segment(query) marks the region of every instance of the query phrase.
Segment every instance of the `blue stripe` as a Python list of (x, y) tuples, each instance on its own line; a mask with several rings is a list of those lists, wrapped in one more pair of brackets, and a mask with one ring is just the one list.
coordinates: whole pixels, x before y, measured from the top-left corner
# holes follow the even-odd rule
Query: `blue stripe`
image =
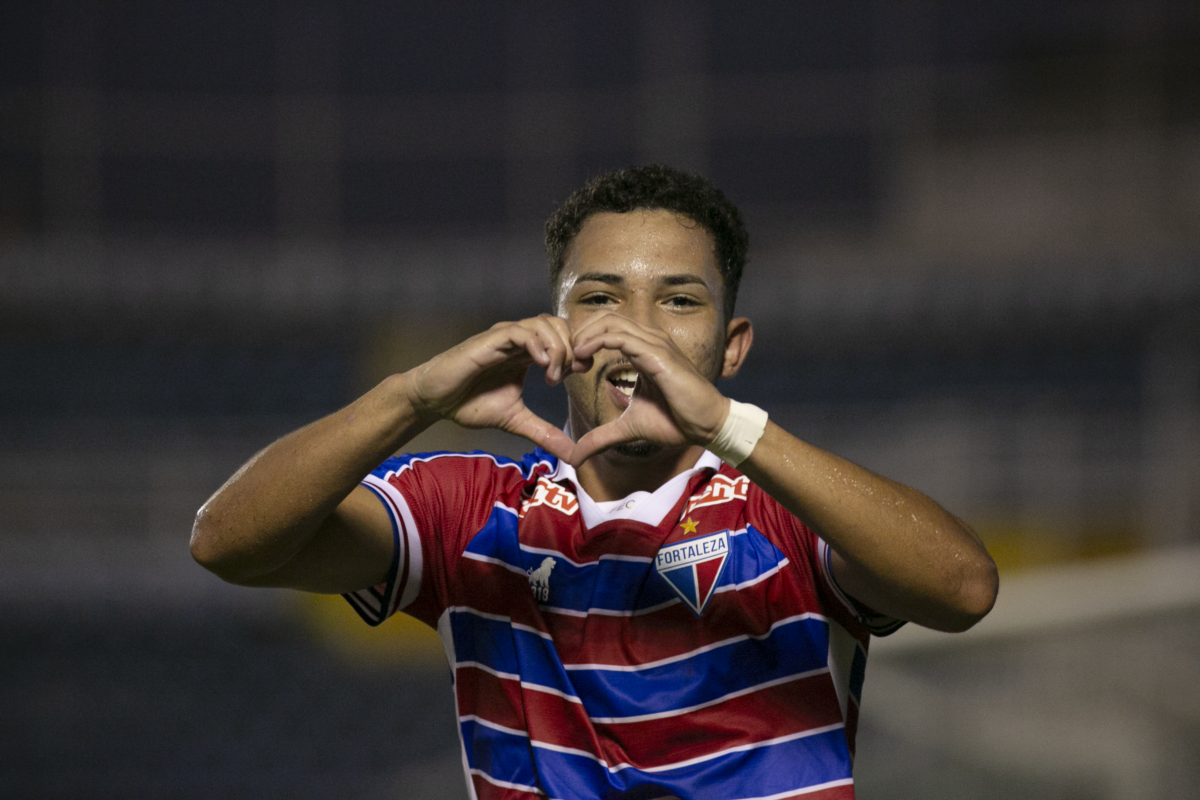
[(861, 696), (865, 673), (866, 655), (861, 646), (856, 643), (854, 656), (851, 667), (848, 689), (857, 703), (861, 704)]
[(469, 768), (479, 769), (495, 779), (528, 786), (536, 786), (537, 782), (529, 741), (526, 737), (514, 735), (493, 729), (472, 720), (461, 720), (460, 725)]
[(664, 665), (632, 672), (596, 669), (568, 671), (571, 683), (590, 716), (603, 718), (635, 716), (689, 707), (713, 700), (731, 692), (783, 677), (826, 667), (828, 654), (828, 626), (824, 621), (810, 618), (794, 621), (778, 627), (767, 638), (743, 640)]
[(780, 743), (731, 753), (672, 770), (650, 772), (629, 768), (613, 771), (587, 757), (536, 747), (532, 748), (543, 787), (551, 797), (602, 798), (639, 789), (638, 796), (652, 787), (680, 797), (707, 797), (738, 798), (767, 796), (849, 778), (852, 770), (843, 728)]
[(484, 618), (464, 611), (452, 611), (450, 621), (456, 659), (460, 662), (477, 662), (498, 671), (513, 674), (520, 673), (520, 664), (517, 657), (513, 630), (509, 622)]
[(600, 669), (564, 670), (553, 643), (539, 635), (512, 627), (508, 621), (488, 619), (466, 611), (453, 611), (450, 618), (456, 657), (459, 662), (476, 662), (500, 672), (519, 675), (521, 680), (580, 698), (589, 716), (602, 718), (635, 716), (694, 706), (744, 688), (827, 666), (828, 624), (818, 619), (801, 619), (777, 627), (767, 638), (743, 640), (664, 665), (636, 671), (621, 671)]
[(534, 561), (534, 555), (525, 553), (519, 548), (518, 521), (517, 516), (501, 509), (494, 508), (486, 523), (472, 538), (465, 549), (466, 552), (500, 560), (508, 564), (524, 569), (537, 566), (543, 556)]
[[(608, 559), (577, 566), (564, 558), (555, 558), (555, 568), (551, 574), (549, 599), (546, 605), (584, 612), (591, 608), (610, 610), (628, 610), (656, 606), (675, 597), (669, 586), (659, 579), (648, 581), (654, 568), (651, 563)], [(538, 568), (548, 554), (525, 551), (520, 548), (517, 516), (501, 509), (495, 509), (487, 522), (466, 546), (466, 552), (493, 558), (526, 571)]]
[[(544, 605), (582, 612), (593, 610), (628, 612), (655, 607), (677, 598), (668, 582), (658, 574), (653, 563), (607, 559), (577, 566), (563, 558), (555, 558), (556, 564), (551, 576), (549, 599)], [(499, 560), (526, 571), (539, 567), (546, 554), (520, 550), (517, 518), (512, 514), (496, 508), (485, 525), (471, 540), (465, 551)], [(760, 532), (751, 527), (745, 533), (731, 537), (730, 550), (718, 587), (740, 584), (753, 579), (778, 566), (785, 556)]]
[(552, 642), (534, 633), (512, 627), (510, 622), (484, 618), (466, 611), (453, 611), (450, 620), (456, 658), (459, 663), (473, 661), (500, 672), (519, 675), (522, 681), (553, 689), (574, 697), (575, 691)]
[(752, 580), (777, 567), (787, 557), (770, 542), (768, 538), (752, 526), (748, 526), (745, 533), (730, 538), (730, 553), (718, 586), (736, 585)]

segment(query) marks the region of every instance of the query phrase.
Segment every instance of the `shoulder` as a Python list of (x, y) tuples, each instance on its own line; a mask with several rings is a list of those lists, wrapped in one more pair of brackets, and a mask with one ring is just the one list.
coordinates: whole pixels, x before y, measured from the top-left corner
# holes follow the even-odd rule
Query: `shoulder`
[(516, 460), (504, 456), (481, 451), (456, 452), (442, 451), (399, 455), (386, 460), (370, 474), (382, 480), (404, 477), (409, 472), (438, 479), (451, 480), (482, 476), (496, 476), (513, 480), (524, 481), (554, 470), (557, 465), (557, 458), (538, 449)]

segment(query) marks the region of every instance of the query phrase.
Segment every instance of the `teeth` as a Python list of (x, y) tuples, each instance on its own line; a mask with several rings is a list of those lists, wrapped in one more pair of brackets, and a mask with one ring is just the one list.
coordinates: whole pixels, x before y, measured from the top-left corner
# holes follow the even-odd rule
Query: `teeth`
[(625, 369), (613, 374), (610, 379), (622, 393), (628, 397), (631, 397), (634, 391), (638, 377), (637, 370)]

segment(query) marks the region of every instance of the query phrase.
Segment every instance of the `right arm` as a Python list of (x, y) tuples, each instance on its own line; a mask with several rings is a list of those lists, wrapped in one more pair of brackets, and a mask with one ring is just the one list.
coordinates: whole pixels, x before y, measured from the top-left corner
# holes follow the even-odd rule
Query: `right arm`
[(191, 553), (200, 564), (228, 582), (249, 586), (285, 587), (325, 593), (345, 593), (384, 582), (391, 561), (393, 544), (389, 519), (378, 499), (358, 484), (370, 471), (438, 419), (449, 419), (467, 427), (495, 427), (527, 438), (551, 452), (565, 457), (573, 444), (563, 432), (531, 413), (520, 399), (525, 372), (534, 362), (546, 368), (548, 382), (557, 383), (570, 371), (587, 368), (572, 355), (569, 332), (562, 318), (546, 316), (498, 325), (406, 373), (391, 376), (350, 405), (284, 437), (249, 459), (199, 510), (192, 532)]

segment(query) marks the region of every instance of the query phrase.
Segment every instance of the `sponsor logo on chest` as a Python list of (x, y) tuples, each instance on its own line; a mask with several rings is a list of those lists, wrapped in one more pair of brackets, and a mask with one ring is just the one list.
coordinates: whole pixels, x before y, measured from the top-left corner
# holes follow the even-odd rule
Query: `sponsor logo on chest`
[(721, 475), (715, 475), (706, 485), (704, 491), (690, 499), (683, 514), (688, 515), (695, 509), (738, 500), (746, 501), (749, 484), (749, 479), (744, 476), (740, 476), (731, 479)]
[(537, 506), (546, 505), (568, 516), (576, 514), (579, 507), (578, 499), (572, 493), (542, 476), (535, 484), (532, 495), (521, 503), (520, 516), (524, 517), (529, 510)]
[(655, 559), (655, 569), (697, 616), (702, 614), (713, 594), (722, 572), (729, 553), (729, 531), (723, 531), (691, 539), (662, 547)]

